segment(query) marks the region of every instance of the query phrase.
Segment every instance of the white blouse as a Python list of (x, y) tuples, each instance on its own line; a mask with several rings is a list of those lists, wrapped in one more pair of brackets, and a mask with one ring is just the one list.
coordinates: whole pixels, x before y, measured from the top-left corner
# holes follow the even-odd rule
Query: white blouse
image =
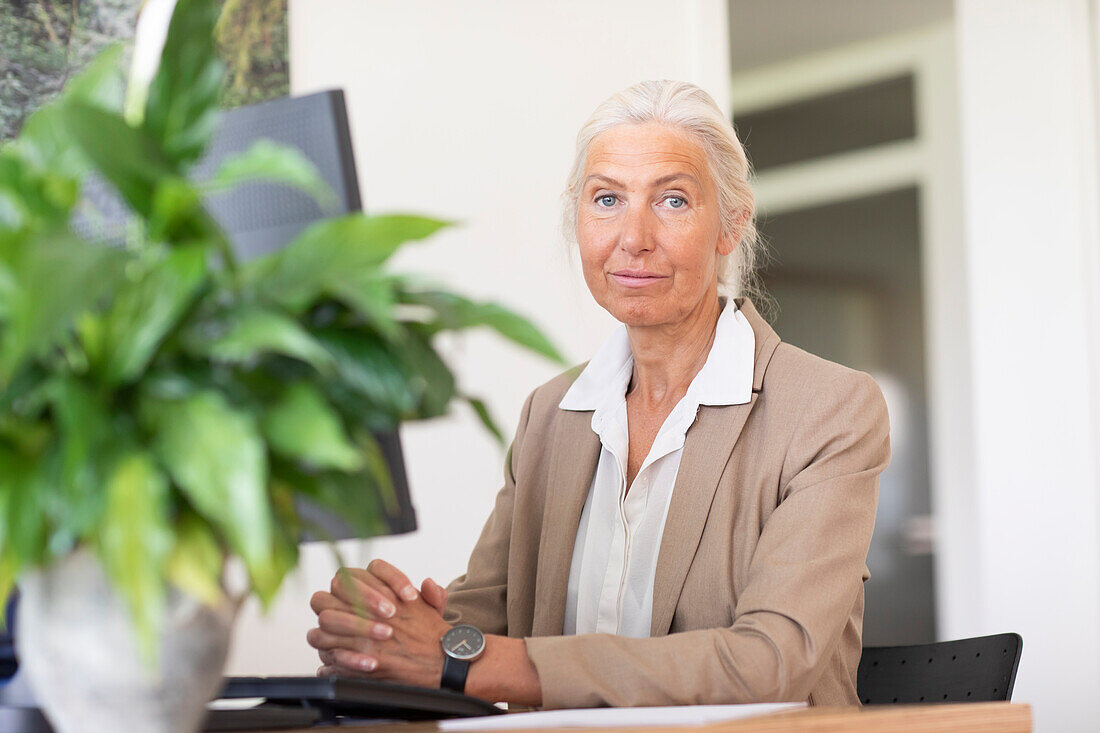
[(749, 403), (752, 389), (755, 343), (753, 330), (732, 299), (724, 299), (708, 359), (692, 381), (686, 393), (664, 421), (628, 493), (625, 487), (625, 467), (628, 455), (628, 432), (625, 393), (632, 374), (633, 358), (625, 326), (620, 326), (604, 343), (559, 403), (560, 410), (593, 411), (592, 430), (601, 438), (602, 450), (579, 522), (570, 569), (563, 634), (608, 633), (639, 638), (650, 636), (654, 577), (662, 536), (687, 430), (693, 423), (700, 405), (728, 405)]

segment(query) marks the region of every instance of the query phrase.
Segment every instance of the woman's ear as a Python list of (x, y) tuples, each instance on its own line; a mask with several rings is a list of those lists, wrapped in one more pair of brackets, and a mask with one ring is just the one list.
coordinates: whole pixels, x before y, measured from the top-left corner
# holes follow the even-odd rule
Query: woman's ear
[(733, 234), (724, 234), (719, 238), (717, 250), (719, 255), (726, 256), (732, 253), (735, 249), (739, 240), (739, 236), (735, 239)]
[(749, 215), (747, 211), (743, 210), (737, 216), (731, 231), (720, 236), (718, 243), (718, 254), (725, 256), (731, 254), (736, 248), (740, 242), (743, 233), (748, 220)]

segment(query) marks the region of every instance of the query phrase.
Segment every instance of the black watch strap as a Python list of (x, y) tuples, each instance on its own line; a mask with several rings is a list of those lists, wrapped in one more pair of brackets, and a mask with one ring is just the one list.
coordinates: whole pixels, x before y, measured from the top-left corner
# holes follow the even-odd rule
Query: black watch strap
[(444, 661), (441, 682), (441, 687), (455, 691), (463, 694), (470, 663), (469, 661), (459, 660), (444, 654)]

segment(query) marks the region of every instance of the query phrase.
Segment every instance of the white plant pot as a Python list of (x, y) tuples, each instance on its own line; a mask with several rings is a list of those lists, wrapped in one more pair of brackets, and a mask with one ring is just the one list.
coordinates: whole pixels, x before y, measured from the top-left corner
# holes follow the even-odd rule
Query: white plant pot
[(20, 583), (21, 595), (16, 623), (17, 648), (21, 674), (26, 676), (38, 703), (59, 733), (103, 732), (124, 733), (192, 733), (201, 727), (206, 704), (219, 689), (237, 604), (227, 601), (222, 608), (211, 608), (180, 592), (170, 591), (160, 642), (160, 651), (154, 665), (142, 660), (128, 607), (111, 587), (97, 558), (90, 552), (81, 549), (47, 569), (27, 574)]

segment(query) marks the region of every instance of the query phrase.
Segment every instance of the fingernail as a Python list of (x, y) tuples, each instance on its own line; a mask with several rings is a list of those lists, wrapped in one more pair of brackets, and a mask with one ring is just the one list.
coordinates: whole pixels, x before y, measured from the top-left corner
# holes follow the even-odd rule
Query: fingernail
[(417, 591), (413, 586), (409, 585), (404, 588), (401, 592), (402, 598), (407, 601), (412, 601), (417, 599), (418, 595)]
[(367, 657), (360, 660), (359, 665), (363, 670), (368, 671), (373, 671), (376, 667), (376, 661), (372, 658)]
[(386, 601), (382, 601), (379, 605), (379, 610), (382, 615), (386, 617), (392, 617), (396, 610), (393, 605)]
[(375, 628), (378, 634), (381, 638), (389, 638), (393, 635), (393, 631), (392, 627), (384, 625), (379, 625)]

